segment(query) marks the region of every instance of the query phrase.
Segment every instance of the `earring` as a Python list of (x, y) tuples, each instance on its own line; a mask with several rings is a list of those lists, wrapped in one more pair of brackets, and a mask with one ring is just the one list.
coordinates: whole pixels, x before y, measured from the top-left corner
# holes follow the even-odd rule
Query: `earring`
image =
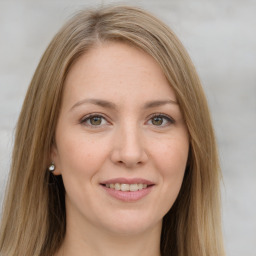
[(49, 171), (52, 172), (55, 170), (55, 166), (53, 162), (52, 163), (48, 168)]

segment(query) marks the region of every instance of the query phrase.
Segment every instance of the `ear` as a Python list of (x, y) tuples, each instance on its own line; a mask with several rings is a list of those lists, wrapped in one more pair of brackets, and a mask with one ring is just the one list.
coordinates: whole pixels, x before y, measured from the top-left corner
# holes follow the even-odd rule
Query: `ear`
[(55, 175), (60, 175), (62, 174), (60, 168), (60, 163), (59, 156), (56, 144), (54, 142), (51, 149), (51, 160), (54, 164), (55, 165), (55, 169), (52, 173)]

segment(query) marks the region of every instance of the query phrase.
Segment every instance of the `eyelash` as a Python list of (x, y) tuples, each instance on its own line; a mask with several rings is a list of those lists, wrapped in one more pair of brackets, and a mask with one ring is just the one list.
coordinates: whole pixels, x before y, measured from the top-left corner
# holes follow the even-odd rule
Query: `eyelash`
[[(102, 125), (101, 124), (99, 125), (86, 124), (87, 121), (94, 117), (97, 117), (105, 119), (108, 122), (105, 117), (101, 114), (94, 113), (86, 116), (81, 119), (80, 124), (82, 124), (88, 126), (92, 128), (101, 128)], [(175, 120), (169, 116), (165, 114), (161, 113), (156, 113), (152, 115), (151, 115), (149, 119), (150, 120), (151, 120), (156, 117), (159, 117), (163, 119), (167, 120), (168, 124), (163, 126), (161, 125), (154, 125), (152, 126), (160, 127), (162, 128), (167, 126), (169, 124), (174, 124), (175, 122)]]

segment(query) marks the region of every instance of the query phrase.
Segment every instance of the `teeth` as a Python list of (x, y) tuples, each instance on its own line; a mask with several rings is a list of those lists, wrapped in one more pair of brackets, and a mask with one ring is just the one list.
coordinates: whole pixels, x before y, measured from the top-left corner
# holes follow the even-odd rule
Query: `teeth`
[[(138, 186), (139, 190), (143, 189), (143, 184), (138, 184)], [(144, 185), (148, 186), (145, 184), (144, 184)]]
[(114, 189), (117, 190), (121, 190), (121, 185), (118, 183), (116, 183)]
[(123, 191), (129, 191), (130, 189), (130, 185), (128, 184), (121, 184), (121, 186), (120, 190)]
[(117, 190), (126, 191), (130, 191), (132, 192), (140, 190), (147, 188), (147, 184), (124, 184), (117, 183), (113, 184), (106, 184), (106, 187), (109, 188)]

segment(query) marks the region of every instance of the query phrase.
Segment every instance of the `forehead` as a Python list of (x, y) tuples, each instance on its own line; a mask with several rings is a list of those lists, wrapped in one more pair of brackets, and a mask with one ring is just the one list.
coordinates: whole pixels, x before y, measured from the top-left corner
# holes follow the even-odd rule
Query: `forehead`
[(135, 100), (151, 100), (150, 98), (154, 97), (156, 98), (169, 97), (175, 100), (175, 94), (173, 90), (170, 86), (165, 76), (157, 62), (152, 57), (141, 50), (124, 43), (116, 42), (111, 42), (98, 45), (80, 57), (72, 67), (65, 81), (64, 102), (66, 98), (74, 98), (71, 100), (80, 100), (85, 97), (89, 97), (106, 98), (111, 101), (122, 101), (126, 99)]

